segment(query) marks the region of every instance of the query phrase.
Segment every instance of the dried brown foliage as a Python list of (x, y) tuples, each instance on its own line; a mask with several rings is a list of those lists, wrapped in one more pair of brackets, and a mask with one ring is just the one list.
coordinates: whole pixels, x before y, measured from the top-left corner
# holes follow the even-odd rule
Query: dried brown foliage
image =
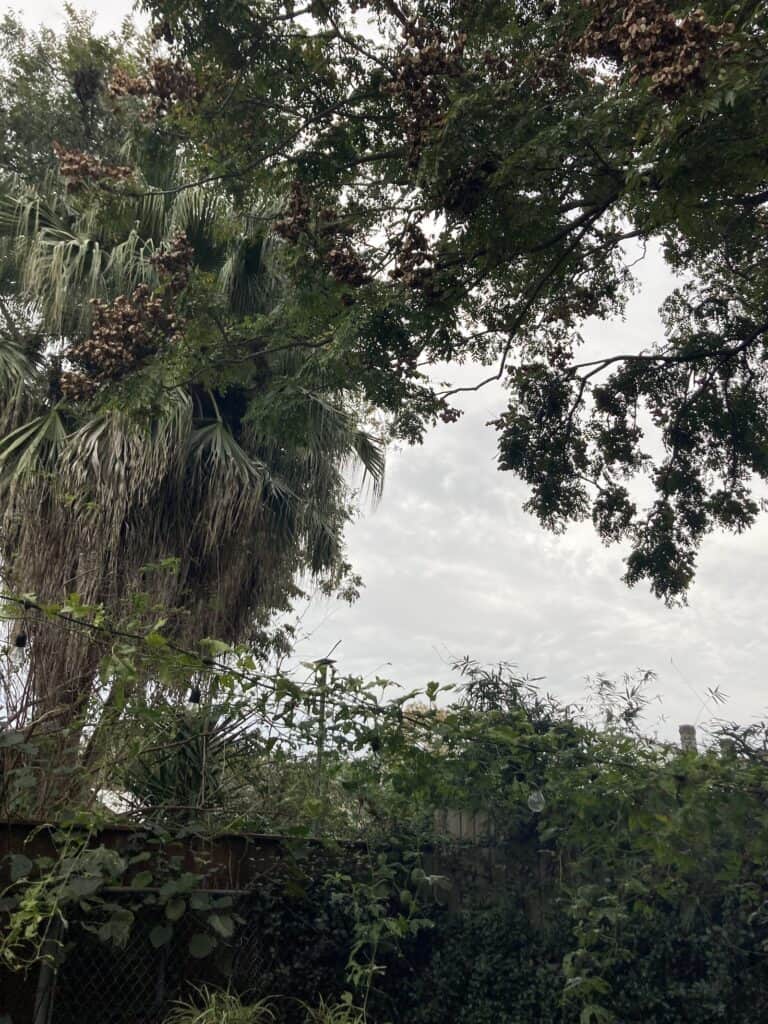
[(59, 164), (59, 172), (66, 183), (67, 189), (72, 192), (79, 191), (87, 185), (103, 182), (118, 182), (131, 180), (135, 174), (130, 166), (105, 163), (97, 158), (78, 150), (69, 150), (54, 141), (53, 148)]
[(161, 298), (144, 283), (140, 284), (128, 296), (122, 295), (107, 303), (92, 299), (93, 315), (91, 330), (86, 338), (73, 344), (68, 351), (68, 360), (74, 369), (62, 373), (60, 384), (62, 395), (74, 401), (90, 399), (102, 386), (125, 376), (163, 346), (172, 344), (179, 338), (181, 321), (167, 306), (167, 300), (182, 291), (189, 281), (193, 252), (184, 234), (178, 234), (170, 244), (158, 250), (153, 261), (165, 286), (165, 295)]
[(310, 237), (318, 250), (318, 255), (329, 272), (338, 282), (353, 287), (360, 287), (371, 279), (361, 258), (352, 245), (340, 211), (333, 207), (321, 208), (313, 221), (311, 200), (301, 182), (293, 181), (287, 203), (280, 218), (274, 223), (273, 230), (278, 236), (295, 243), (304, 235)]
[(146, 73), (141, 75), (132, 75), (124, 69), (117, 69), (113, 74), (109, 84), (109, 90), (112, 96), (119, 98), (130, 96), (148, 100), (147, 116), (153, 118), (166, 116), (174, 105), (180, 102), (193, 101), (199, 97), (199, 90), (194, 74), (180, 62), (164, 59), (156, 59), (150, 64)]
[(301, 182), (293, 181), (288, 200), (280, 218), (273, 224), (273, 229), (276, 234), (288, 241), (295, 242), (305, 233), (309, 230), (311, 211), (311, 204), (308, 196)]
[(400, 281), (408, 287), (430, 294), (434, 287), (434, 269), (432, 265), (433, 254), (426, 237), (418, 225), (408, 224), (398, 247), (396, 263), (389, 276), (394, 280)]
[(418, 165), (427, 135), (439, 123), (444, 106), (446, 82), (451, 78), (460, 75), (464, 69), (462, 58), (467, 36), (462, 33), (450, 35), (418, 18), (403, 27), (404, 46), (394, 61), (392, 79), (384, 85), (384, 91), (399, 102), (402, 109), (401, 119), (409, 147), (408, 164), (413, 167)]
[(587, 0), (586, 6), (594, 11), (594, 16), (580, 42), (581, 51), (588, 56), (605, 58), (625, 65), (629, 69), (632, 85), (643, 79), (650, 79), (652, 91), (665, 99), (674, 99), (702, 83), (704, 66), (736, 44), (725, 42), (734, 29), (729, 23), (711, 24), (702, 10), (697, 9), (682, 17), (673, 14), (666, 3), (657, 0)]

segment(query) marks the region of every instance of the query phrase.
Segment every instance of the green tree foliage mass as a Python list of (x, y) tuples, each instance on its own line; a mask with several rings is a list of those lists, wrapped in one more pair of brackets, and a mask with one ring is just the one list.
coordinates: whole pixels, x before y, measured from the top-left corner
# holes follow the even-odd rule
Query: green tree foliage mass
[(66, 146), (83, 150), (98, 147), (103, 156), (116, 156), (123, 141), (121, 120), (104, 88), (116, 66), (122, 62), (140, 58), (141, 42), (127, 22), (119, 36), (96, 36), (89, 16), (71, 9), (61, 34), (45, 26), (36, 32), (29, 31), (21, 20), (9, 11), (4, 14), (0, 26), (0, 172), (15, 174), (27, 181), (39, 181), (56, 168), (56, 159), (51, 144), (53, 139)]
[[(765, 231), (768, 194), (765, 43), (768, 24), (765, 5), (752, 0), (689, 2), (658, 0), (523, 0), (516, 2), (437, 0), (212, 5), (194, 0), (147, 0), (157, 34), (173, 60), (193, 74), (196, 89), (171, 112), (193, 140), (198, 179), (215, 178), (241, 198), (267, 188), (283, 207), (276, 229), (292, 246), (298, 287), (323, 277), (335, 282), (321, 357), (361, 383), (370, 399), (395, 414), (395, 431), (413, 441), (435, 418), (454, 419), (453, 391), (425, 375), (425, 364), (479, 360), (478, 379), (499, 380), (508, 391), (508, 408), (497, 417), (499, 468), (518, 474), (530, 487), (529, 509), (551, 530), (590, 516), (603, 541), (627, 543), (626, 581), (643, 581), (668, 602), (683, 599), (694, 574), (698, 547), (711, 529), (746, 530), (759, 514), (767, 451), (765, 342), (768, 320)], [(589, 319), (618, 320), (633, 286), (632, 265), (644, 245), (659, 247), (678, 282), (663, 305), (664, 336), (647, 335), (639, 352), (627, 351), (617, 323), (614, 342), (600, 359), (579, 356), (580, 333)], [(297, 291), (298, 300), (317, 308), (315, 295)]]

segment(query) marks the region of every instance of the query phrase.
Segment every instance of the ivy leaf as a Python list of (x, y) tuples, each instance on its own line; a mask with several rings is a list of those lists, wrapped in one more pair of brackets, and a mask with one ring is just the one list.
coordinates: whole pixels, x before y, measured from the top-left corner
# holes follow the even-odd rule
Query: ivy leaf
[(98, 876), (88, 876), (90, 877), (72, 878), (64, 890), (79, 899), (80, 898), (92, 895), (102, 886), (102, 879)]
[(216, 939), (209, 934), (201, 933), (196, 933), (190, 939), (188, 947), (191, 957), (198, 959), (202, 959), (208, 956), (216, 946)]
[(34, 867), (33, 861), (22, 854), (12, 854), (10, 857), (10, 880), (14, 882), (29, 875)]
[(177, 921), (182, 917), (186, 909), (186, 901), (182, 898), (175, 898), (167, 903), (165, 910), (166, 918), (170, 921)]
[(97, 934), (100, 940), (106, 942), (111, 942), (120, 947), (124, 947), (128, 940), (133, 922), (134, 916), (132, 912), (123, 908), (118, 908), (109, 920), (99, 927)]
[(152, 928), (149, 934), (149, 939), (152, 946), (156, 949), (161, 947), (169, 942), (173, 935), (173, 926), (169, 924), (159, 924)]
[(231, 916), (214, 913), (208, 917), (208, 921), (211, 927), (221, 936), (225, 938), (231, 937), (234, 932), (234, 921)]
[(138, 873), (133, 880), (133, 885), (140, 888), (144, 888), (152, 882), (154, 876), (151, 871), (146, 870)]

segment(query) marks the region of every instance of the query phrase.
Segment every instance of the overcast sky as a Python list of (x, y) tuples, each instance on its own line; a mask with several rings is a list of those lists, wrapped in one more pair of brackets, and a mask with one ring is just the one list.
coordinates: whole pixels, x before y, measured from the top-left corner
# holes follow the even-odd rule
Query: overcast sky
[[(512, 661), (525, 673), (546, 677), (546, 687), (566, 701), (582, 697), (585, 676), (601, 673), (617, 676), (638, 668), (655, 670), (664, 704), (649, 716), (649, 725), (663, 712), (660, 733), (672, 737), (681, 721), (705, 723), (714, 714), (746, 722), (767, 713), (762, 664), (768, 641), (764, 594), (768, 523), (765, 519), (746, 536), (715, 535), (705, 542), (688, 608), (668, 609), (644, 589), (628, 590), (621, 581), (621, 551), (603, 547), (588, 523), (557, 537), (544, 532), (522, 509), (526, 490), (512, 475), (495, 470), (495, 432), (484, 424), (505, 407), (502, 390), (492, 387), (464, 399), (465, 416), (456, 424), (434, 429), (422, 447), (390, 452), (384, 497), (376, 510), (367, 512), (348, 532), (349, 555), (366, 582), (360, 600), (351, 608), (336, 602), (314, 603), (304, 614), (304, 628), (312, 635), (300, 646), (303, 658), (322, 657), (340, 640), (335, 656), (342, 671), (385, 676), (415, 687), (433, 679), (450, 681), (449, 660), (467, 654), (483, 662)], [(671, 284), (658, 257), (651, 254), (638, 269), (644, 287), (631, 303), (626, 322), (591, 325), (586, 333), (589, 352), (625, 351), (646, 346), (659, 337), (656, 310)], [(74, 5), (95, 11), (98, 29), (116, 28), (132, 5), (124, 0)], [(61, 24), (63, 6), (50, 0), (27, 0), (23, 13), (28, 24)], [(729, 695), (728, 703), (719, 709), (706, 702), (706, 689), (716, 685)], [(463, 367), (461, 383), (471, 383), (486, 375), (481, 368)]]

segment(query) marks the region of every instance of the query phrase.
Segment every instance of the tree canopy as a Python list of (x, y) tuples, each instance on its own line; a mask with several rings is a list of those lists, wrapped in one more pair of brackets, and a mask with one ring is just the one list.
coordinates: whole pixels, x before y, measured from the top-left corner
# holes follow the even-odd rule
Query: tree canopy
[[(508, 392), (508, 407), (497, 416), (499, 467), (517, 474), (531, 487), (528, 508), (551, 530), (590, 516), (603, 541), (628, 543), (627, 583), (645, 580), (666, 601), (683, 599), (694, 575), (699, 543), (714, 528), (744, 531), (757, 517), (768, 464), (764, 355), (768, 315), (765, 233), (768, 194), (765, 45), (768, 13), (756, 0), (709, 0), (697, 6), (660, 0), (535, 0), (516, 2), (446, 0), (284, 3), (215, 6), (198, 0), (148, 0), (165, 64), (125, 88), (144, 92), (149, 110), (181, 126), (189, 142), (191, 181), (218, 182), (240, 202), (267, 191), (282, 208), (274, 228), (293, 254), (294, 316), (312, 319), (319, 360), (362, 387), (369, 400), (392, 413), (396, 435), (417, 441), (432, 421), (456, 419), (455, 389), (437, 383), (426, 367), (472, 359), (481, 363), (477, 382), (500, 380)], [(676, 282), (662, 308), (664, 337), (649, 335), (640, 352), (626, 351), (618, 324), (615, 344), (600, 360), (579, 359), (581, 335), (590, 318), (619, 319), (633, 284), (631, 243), (659, 245)], [(167, 86), (169, 63), (176, 69), (176, 85)]]
[(118, 63), (142, 58), (142, 42), (128, 21), (119, 35), (97, 35), (88, 15), (69, 9), (67, 19), (60, 34), (46, 25), (32, 32), (10, 11), (4, 12), (0, 25), (0, 174), (13, 173), (27, 181), (38, 181), (56, 168), (56, 157), (51, 143), (54, 139), (66, 147), (92, 150), (97, 147), (103, 157), (116, 156), (123, 142), (125, 125), (106, 91), (106, 85)]
[[(747, 529), (758, 516), (768, 464), (765, 341), (768, 328), (765, 9), (755, 2), (671, 5), (647, 0), (465, 4), (461, 2), (213, 5), (148, 1), (152, 32), (97, 38), (86, 19), (73, 18), (64, 34), (29, 34), (10, 16), (2, 24), (3, 123), (0, 483), (4, 492), (3, 571), (14, 590), (57, 601), (72, 586), (87, 604), (119, 603), (146, 589), (146, 567), (180, 558), (181, 574), (152, 591), (178, 630), (240, 638), (261, 612), (283, 606), (301, 572), (337, 582), (346, 569), (340, 538), (350, 507), (344, 465), (356, 459), (379, 487), (383, 468), (381, 447), (363, 428), (374, 410), (395, 437), (417, 443), (436, 422), (457, 420), (456, 388), (437, 379), (460, 362), (478, 365), (477, 388), (499, 381), (509, 397), (495, 420), (500, 468), (518, 474), (531, 488), (527, 506), (551, 530), (591, 516), (600, 538), (627, 546), (627, 583), (645, 580), (666, 601), (685, 599), (703, 537), (714, 528)], [(583, 359), (579, 346), (590, 319), (619, 319), (634, 285), (630, 246), (658, 246), (677, 282), (662, 307), (665, 334), (628, 353), (620, 340), (599, 359)]]
[[(142, 40), (95, 39), (87, 22), (74, 20), (63, 36), (29, 37), (9, 18), (0, 32), (9, 67), (5, 138), (20, 151), (0, 181), (0, 494), (0, 556), (5, 586), (41, 601), (106, 604), (117, 618), (139, 615), (147, 628), (160, 617), (177, 639), (247, 640), (273, 611), (285, 609), (303, 578), (313, 577), (332, 591), (351, 581), (343, 554), (342, 531), (355, 503), (348, 467), (356, 464), (378, 491), (383, 477), (383, 450), (378, 438), (367, 432), (357, 390), (306, 358), (303, 344), (284, 344), (279, 328), (290, 284), (271, 226), (275, 216), (267, 195), (236, 204), (221, 189), (177, 187), (187, 173), (183, 141), (176, 129), (146, 117), (142, 101), (120, 95), (119, 83), (142, 66)], [(78, 716), (97, 681), (98, 652), (93, 643), (51, 629), (42, 621), (20, 631), (30, 634), (30, 687), (36, 714)], [(33, 144), (27, 151), (17, 122), (22, 99), (30, 101)], [(86, 108), (76, 95), (85, 68), (94, 70)], [(62, 117), (44, 119), (47, 96)], [(52, 167), (37, 166), (36, 153), (49, 155)], [(39, 60), (44, 41), (51, 42), (47, 61)]]

